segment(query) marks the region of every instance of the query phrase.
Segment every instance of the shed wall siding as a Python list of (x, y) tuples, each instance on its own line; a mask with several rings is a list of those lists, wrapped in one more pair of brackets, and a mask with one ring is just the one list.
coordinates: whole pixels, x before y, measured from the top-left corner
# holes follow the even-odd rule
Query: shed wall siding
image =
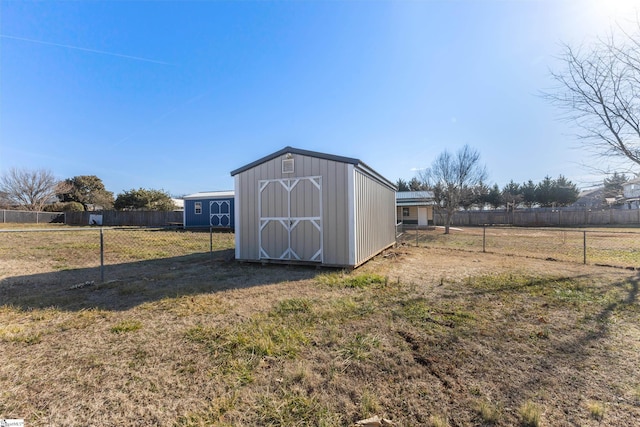
[(354, 181), (355, 189), (356, 261), (355, 265), (359, 265), (378, 253), (383, 249), (395, 243), (396, 206), (395, 201), (395, 191), (385, 186), (356, 169)]
[[(348, 211), (347, 197), (348, 175), (348, 165), (335, 161), (294, 154), (294, 172), (282, 174), (282, 164), (283, 156), (265, 162), (236, 175), (235, 185), (237, 214), (235, 220), (237, 230), (242, 230), (236, 236), (236, 258), (243, 260), (260, 260), (259, 243), (259, 182), (264, 180), (285, 179), (316, 176), (321, 177), (322, 187), (321, 198), (323, 263), (329, 265), (347, 265), (349, 252), (348, 243), (349, 230), (347, 225)], [(272, 200), (269, 195), (263, 203), (275, 203), (276, 194)], [(312, 211), (320, 206), (308, 206)], [(313, 203), (311, 198), (304, 203)], [(315, 246), (316, 242), (309, 242)], [(272, 207), (272, 212), (277, 208)]]
[[(193, 226), (203, 226), (208, 225), (208, 213), (206, 213), (204, 209), (205, 205), (204, 201), (200, 200), (184, 200), (184, 227)], [(201, 214), (195, 214), (195, 205), (196, 201), (202, 202), (203, 208)]]
[[(229, 215), (229, 228), (234, 228), (234, 220), (235, 216), (234, 211), (234, 197), (225, 197), (223, 198), (213, 198), (191, 199), (184, 200), (184, 227), (210, 227), (211, 223), (211, 211), (210, 206), (211, 202), (228, 202), (230, 208)], [(195, 214), (195, 203), (200, 201), (202, 209), (200, 214)]]

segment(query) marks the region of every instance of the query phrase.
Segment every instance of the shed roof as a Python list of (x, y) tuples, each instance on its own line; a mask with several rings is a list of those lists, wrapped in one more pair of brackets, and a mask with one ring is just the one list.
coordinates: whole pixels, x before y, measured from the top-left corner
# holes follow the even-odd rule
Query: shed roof
[(434, 193), (431, 191), (407, 191), (403, 192), (396, 192), (396, 202), (397, 206), (418, 206), (431, 205), (435, 204), (434, 197)]
[(419, 199), (417, 200), (429, 199), (433, 199), (435, 194), (431, 191), (402, 191), (396, 193), (396, 199), (398, 200)]
[(388, 186), (395, 190), (396, 188), (395, 184), (378, 173), (359, 159), (322, 153), (313, 151), (305, 150), (288, 146), (282, 149), (230, 172), (231, 176), (234, 176), (280, 156), (288, 154), (295, 154), (318, 158), (328, 160), (344, 163), (352, 164), (365, 171)]
[(234, 197), (235, 191), (211, 191), (209, 192), (200, 192), (184, 196), (181, 198), (185, 200), (198, 199), (217, 198), (230, 197)]

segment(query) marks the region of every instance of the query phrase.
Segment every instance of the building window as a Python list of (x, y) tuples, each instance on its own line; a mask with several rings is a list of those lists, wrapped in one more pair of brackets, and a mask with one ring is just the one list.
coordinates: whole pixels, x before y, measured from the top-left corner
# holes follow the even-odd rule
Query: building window
[(410, 209), (407, 207), (406, 207), (402, 209), (402, 213), (403, 217), (407, 217), (410, 216)]
[(195, 202), (195, 214), (201, 214), (202, 212), (202, 202)]

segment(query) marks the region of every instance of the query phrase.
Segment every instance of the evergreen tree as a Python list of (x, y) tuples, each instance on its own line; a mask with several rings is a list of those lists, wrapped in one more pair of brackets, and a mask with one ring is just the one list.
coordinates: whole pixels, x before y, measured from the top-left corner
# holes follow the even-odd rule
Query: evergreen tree
[(557, 179), (553, 181), (553, 201), (559, 206), (568, 206), (574, 203), (578, 199), (579, 191), (576, 185), (574, 184), (565, 177), (563, 175), (559, 175)]
[(504, 200), (503, 195), (499, 188), (498, 184), (494, 184), (487, 193), (484, 198), (484, 202), (490, 205), (493, 209), (497, 209), (504, 204)]
[(396, 183), (398, 193), (399, 192), (411, 191), (410, 190), (409, 185), (406, 181), (401, 178), (399, 178)]
[(524, 183), (520, 186), (520, 190), (522, 195), (522, 201), (527, 207), (531, 208), (536, 202), (536, 186), (532, 180), (527, 181), (529, 182)]
[(137, 190), (134, 189), (118, 194), (114, 204), (115, 209), (120, 210), (142, 210), (167, 211), (175, 209), (175, 205), (170, 195), (166, 192), (162, 190), (146, 189), (141, 188)]
[(546, 177), (536, 186), (535, 193), (535, 202), (544, 207), (549, 207), (553, 206), (554, 198), (554, 182), (552, 178), (548, 176), (544, 176)]
[(504, 201), (507, 205), (507, 208), (511, 207), (513, 209), (520, 204), (523, 200), (522, 190), (519, 184), (512, 180), (502, 189), (502, 197)]
[(426, 185), (415, 177), (413, 178), (412, 178), (408, 185), (409, 185), (409, 190), (412, 191), (423, 191), (428, 189)]
[(114, 202), (113, 192), (107, 191), (101, 179), (94, 175), (84, 175), (82, 176), (77, 176), (65, 180), (65, 191), (58, 194), (58, 198), (63, 202), (78, 202), (83, 206), (85, 211), (97, 206), (102, 209), (112, 209)]
[(623, 185), (629, 180), (625, 174), (619, 174), (615, 172), (611, 177), (605, 178), (603, 183), (604, 187), (604, 198), (614, 198), (623, 195)]

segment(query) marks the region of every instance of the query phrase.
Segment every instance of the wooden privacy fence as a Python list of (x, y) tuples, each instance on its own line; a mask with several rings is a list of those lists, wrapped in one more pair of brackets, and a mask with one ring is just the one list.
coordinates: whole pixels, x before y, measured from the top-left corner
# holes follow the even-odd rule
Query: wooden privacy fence
[(58, 212), (23, 211), (17, 210), (0, 210), (0, 223), (60, 223), (64, 222), (64, 213)]
[(65, 215), (65, 224), (70, 225), (92, 225), (92, 216), (101, 215), (101, 225), (108, 226), (146, 226), (153, 227), (182, 224), (183, 216), (183, 212), (167, 211), (99, 211), (97, 212), (67, 212)]
[[(451, 226), (460, 226), (500, 225), (505, 224), (509, 225), (537, 227), (542, 226), (560, 226), (565, 227), (582, 226), (619, 225), (640, 224), (640, 209), (577, 210), (573, 209), (532, 209), (528, 210), (502, 211), (458, 211), (452, 217)], [(435, 211), (434, 216), (434, 225), (444, 225), (446, 216), (443, 212)]]

